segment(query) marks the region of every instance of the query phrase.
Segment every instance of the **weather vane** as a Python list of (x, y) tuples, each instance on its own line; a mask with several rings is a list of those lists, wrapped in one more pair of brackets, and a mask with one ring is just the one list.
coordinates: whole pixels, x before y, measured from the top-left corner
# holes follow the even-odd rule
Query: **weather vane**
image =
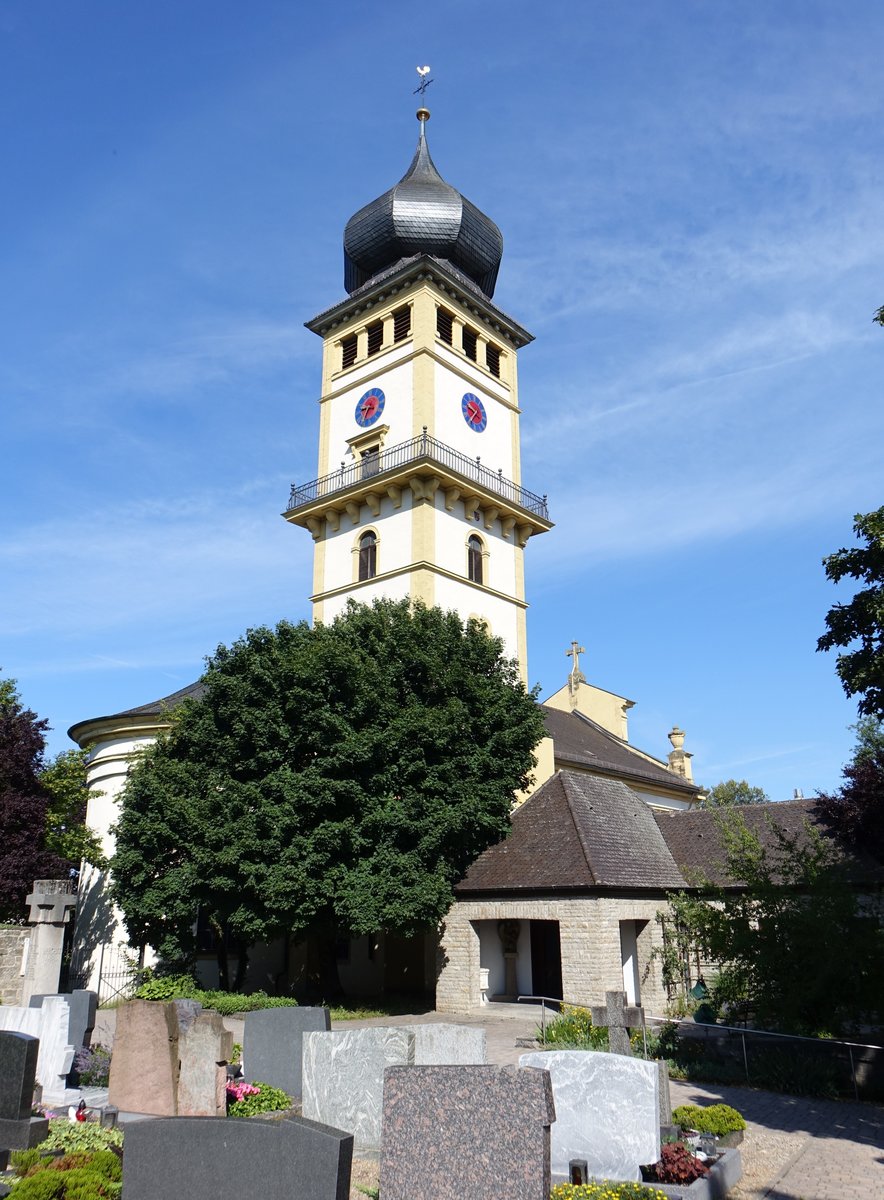
[(418, 74), (420, 78), (419, 86), (414, 90), (413, 94), (420, 94), (422, 97), (426, 92), (429, 86), (434, 81), (430, 78), (428, 78), (431, 67), (428, 65), (424, 65), (416, 68)]

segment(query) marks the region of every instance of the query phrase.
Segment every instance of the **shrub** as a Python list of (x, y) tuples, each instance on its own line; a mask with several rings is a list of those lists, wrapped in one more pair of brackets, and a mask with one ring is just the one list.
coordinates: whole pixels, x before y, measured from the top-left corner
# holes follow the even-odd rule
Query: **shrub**
[(60, 1158), (41, 1158), (29, 1168), (26, 1174), (15, 1186), (16, 1200), (100, 1200), (121, 1196), (122, 1167), (118, 1155), (108, 1151), (99, 1151), (94, 1153), (80, 1152), (66, 1155)]
[(50, 1120), (48, 1137), (38, 1146), (41, 1151), (63, 1150), (67, 1153), (83, 1150), (90, 1151), (102, 1151), (123, 1145), (123, 1133), (121, 1129), (105, 1129), (97, 1121), (71, 1122), (65, 1118), (55, 1118)]
[(19, 1176), (24, 1176), (32, 1166), (36, 1165), (42, 1158), (41, 1151), (35, 1149), (12, 1151), (10, 1155), (10, 1164)]
[(606, 1028), (593, 1026), (590, 1009), (575, 1006), (563, 1005), (560, 1014), (547, 1023), (543, 1045), (555, 1048), (579, 1048), (603, 1050), (608, 1049), (608, 1034)]
[(135, 999), (165, 1001), (182, 998), (198, 999), (199, 985), (190, 975), (182, 975), (158, 976), (152, 975), (144, 980), (132, 995)]
[(679, 1106), (672, 1111), (673, 1121), (683, 1128), (688, 1128), (720, 1137), (746, 1128), (746, 1122), (737, 1110), (726, 1104), (715, 1104), (710, 1106), (686, 1105)]
[(550, 1193), (551, 1200), (667, 1200), (666, 1194), (657, 1189), (635, 1182), (604, 1181), (576, 1185), (568, 1183), (556, 1185)]
[(186, 975), (159, 977), (152, 976), (144, 981), (133, 994), (135, 999), (166, 1001), (177, 999), (193, 999), (202, 1004), (204, 1008), (214, 1010), (223, 1016), (269, 1008), (296, 1006), (298, 1001), (289, 997), (270, 996), (262, 991), (241, 994), (209, 989), (201, 989), (191, 977)]
[(649, 1176), (657, 1182), (669, 1184), (682, 1184), (687, 1185), (708, 1174), (708, 1169), (683, 1143), (675, 1142), (662, 1145), (661, 1158), (649, 1171)]
[(292, 1098), (282, 1090), (260, 1081), (256, 1081), (252, 1084), (228, 1085), (228, 1117), (244, 1118), (289, 1109), (293, 1104)]
[(79, 1077), (81, 1086), (105, 1087), (108, 1083), (111, 1058), (111, 1052), (99, 1043), (91, 1047), (80, 1047), (74, 1057), (73, 1066)]

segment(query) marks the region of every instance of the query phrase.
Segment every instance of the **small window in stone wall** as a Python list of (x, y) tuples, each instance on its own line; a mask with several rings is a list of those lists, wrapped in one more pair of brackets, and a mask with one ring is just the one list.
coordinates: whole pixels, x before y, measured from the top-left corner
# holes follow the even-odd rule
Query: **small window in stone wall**
[(383, 326), (382, 322), (377, 322), (367, 327), (367, 336), (368, 342), (367, 351), (368, 355), (373, 355), (379, 352), (381, 348), (383, 340)]
[(393, 312), (393, 330), (394, 342), (398, 342), (407, 338), (411, 331), (411, 311), (410, 306), (406, 305)]
[(346, 369), (355, 363), (357, 355), (357, 337), (355, 334), (342, 340), (341, 344), (342, 358), (341, 369)]
[(489, 343), (486, 346), (486, 364), (490, 373), (496, 377), (500, 378), (500, 350)]
[(476, 535), (471, 535), (468, 541), (468, 580), (479, 584), (483, 584), (483, 549), (481, 539)]
[(477, 357), (477, 336), (475, 331), (468, 326), (464, 326), (462, 332), (462, 345), (464, 353), (470, 360), (476, 361)]
[(447, 310), (441, 307), (437, 309), (437, 335), (440, 340), (450, 345), (453, 343), (453, 321), (452, 314)]

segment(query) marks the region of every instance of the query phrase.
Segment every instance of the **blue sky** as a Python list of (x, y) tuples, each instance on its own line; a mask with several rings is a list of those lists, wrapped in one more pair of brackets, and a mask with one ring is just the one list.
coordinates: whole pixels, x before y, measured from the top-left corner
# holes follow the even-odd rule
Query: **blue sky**
[(290, 483), (314, 477), (321, 344), (302, 322), (343, 297), (341, 236), (347, 217), (402, 176), (416, 144), (415, 65), (432, 64), (430, 144), (439, 171), (498, 222), (506, 243), (496, 302), (537, 336), (520, 357), (524, 484), (548, 495), (556, 529), (528, 546), (529, 674), (549, 694), (565, 681), (571, 637), (584, 643), (590, 681), (633, 699), (631, 741), (661, 755), (672, 723), (683, 725), (700, 782), (744, 776), (778, 799), (836, 785), (851, 748), (855, 705), (843, 696), (831, 657), (814, 653), (828, 605), (852, 593), (824, 580), (821, 556), (852, 541), (852, 514), (882, 505), (884, 332), (870, 320), (884, 300), (882, 72), (884, 11), (878, 3), (574, 3), (300, 4), (278, 0), (153, 0), (149, 5), (106, 0), (0, 0), (0, 215), (0, 427), (4, 519), (0, 528), (0, 663), (31, 707), (51, 720), (54, 751), (72, 722), (149, 701), (193, 681), (205, 655), (253, 625), (309, 616), (311, 540), (279, 518)]

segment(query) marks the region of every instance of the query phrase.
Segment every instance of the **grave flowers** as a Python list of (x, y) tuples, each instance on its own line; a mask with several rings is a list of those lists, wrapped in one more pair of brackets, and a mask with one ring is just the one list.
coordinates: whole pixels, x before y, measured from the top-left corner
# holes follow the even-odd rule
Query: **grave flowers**
[(249, 1117), (287, 1110), (292, 1107), (292, 1098), (282, 1090), (260, 1081), (252, 1083), (241, 1081), (229, 1081), (226, 1088), (227, 1098), (227, 1116), (232, 1117)]

